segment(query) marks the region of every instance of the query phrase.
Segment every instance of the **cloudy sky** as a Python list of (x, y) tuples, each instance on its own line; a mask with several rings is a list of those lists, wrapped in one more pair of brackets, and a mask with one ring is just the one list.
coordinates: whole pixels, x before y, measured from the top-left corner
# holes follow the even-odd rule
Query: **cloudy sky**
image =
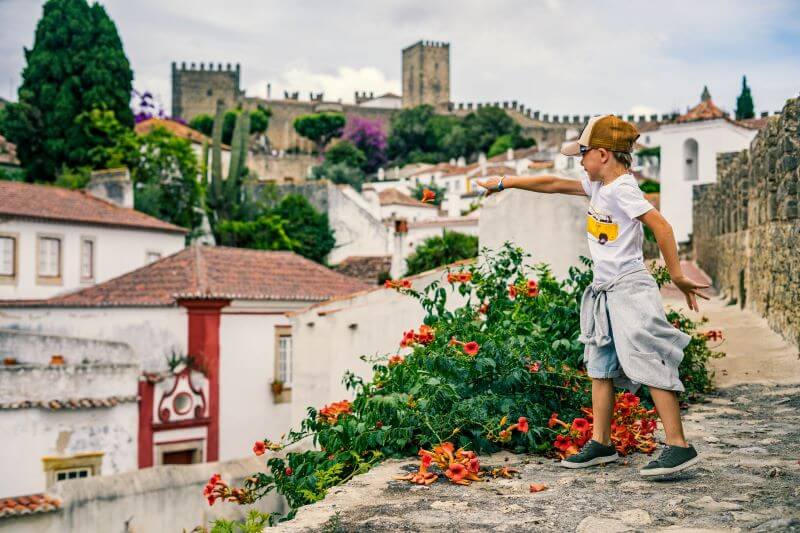
[[(516, 100), (542, 112), (567, 114), (671, 112), (697, 103), (703, 86), (707, 84), (716, 103), (733, 111), (744, 73), (748, 77), (757, 110), (779, 111), (786, 99), (800, 94), (800, 2), (792, 0), (724, 1), (704, 0), (660, 2), (609, 1), (595, 2), (548, 0), (404, 0), (273, 1), (269, 0), (107, 0), (103, 3), (116, 23), (134, 71), (134, 88), (155, 92), (169, 110), (171, 61), (241, 63), (243, 87), (249, 95), (266, 96), (266, 84), (271, 82), (274, 96), (285, 90), (300, 90), (304, 99), (310, 91), (324, 91), (326, 98), (352, 101), (354, 90), (400, 93), (401, 49), (421, 39), (451, 43), (451, 95), (453, 102)], [(23, 47), (31, 47), (42, 0), (0, 0), (0, 96), (14, 100), (24, 62)]]

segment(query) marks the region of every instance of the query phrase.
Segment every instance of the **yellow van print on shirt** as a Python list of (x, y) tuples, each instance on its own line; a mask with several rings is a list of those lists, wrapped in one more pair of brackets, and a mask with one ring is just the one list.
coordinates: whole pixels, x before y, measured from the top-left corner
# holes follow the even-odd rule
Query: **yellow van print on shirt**
[(616, 240), (619, 233), (619, 228), (618, 224), (613, 222), (610, 215), (603, 214), (597, 211), (591, 205), (587, 214), (587, 232), (595, 237), (602, 246), (610, 241)]

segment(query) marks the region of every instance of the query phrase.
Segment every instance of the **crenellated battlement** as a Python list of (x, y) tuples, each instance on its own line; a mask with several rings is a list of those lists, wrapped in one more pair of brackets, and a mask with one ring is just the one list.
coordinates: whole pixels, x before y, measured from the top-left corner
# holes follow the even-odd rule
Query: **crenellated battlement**
[(211, 62), (207, 63), (201, 62), (200, 63), (190, 62), (187, 67), (187, 62), (181, 62), (179, 67), (177, 62), (172, 62), (172, 69), (173, 73), (182, 72), (225, 72), (240, 75), (240, 66), (239, 62), (232, 66), (232, 63), (215, 63)]
[(420, 40), (404, 48), (402, 52), (405, 52), (416, 47), (430, 48), (434, 48), (449, 49), (450, 43), (440, 41), (424, 40)]
[(370, 91), (368, 94), (367, 91), (360, 92), (355, 90), (354, 97), (354, 101), (357, 105), (363, 102), (368, 101), (374, 99), (374, 92)]

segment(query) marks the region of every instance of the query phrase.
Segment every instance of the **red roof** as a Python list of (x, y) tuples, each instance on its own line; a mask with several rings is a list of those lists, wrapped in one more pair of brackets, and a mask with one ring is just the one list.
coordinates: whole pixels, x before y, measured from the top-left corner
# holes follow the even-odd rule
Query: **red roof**
[(320, 264), (289, 251), (268, 251), (216, 246), (190, 246), (174, 254), (111, 280), (68, 294), (54, 297), (47, 300), (18, 301), (0, 301), (0, 307), (89, 307), (132, 306), (172, 306), (180, 299), (224, 299), (318, 301), (366, 289), (370, 286), (359, 280), (338, 273)]
[(61, 506), (61, 500), (43, 493), (22, 496), (0, 499), (0, 518), (10, 516), (16, 516), (54, 511), (58, 510)]
[(163, 221), (135, 210), (118, 206), (108, 201), (97, 198), (86, 192), (66, 189), (58, 187), (0, 180), (0, 215), (63, 221), (78, 222), (89, 224), (139, 228), (185, 234), (187, 229)]
[(678, 117), (674, 122), (681, 123), (725, 118), (725, 113), (716, 106), (711, 99), (709, 99), (702, 102), (684, 114)]
[[(177, 137), (183, 138), (197, 144), (202, 144), (206, 142), (211, 145), (212, 139), (201, 132), (179, 122), (170, 119), (150, 118), (136, 124), (134, 130), (139, 135), (144, 135), (156, 128), (160, 127), (165, 129)], [(229, 145), (221, 144), (221, 148), (226, 149), (230, 149)]]

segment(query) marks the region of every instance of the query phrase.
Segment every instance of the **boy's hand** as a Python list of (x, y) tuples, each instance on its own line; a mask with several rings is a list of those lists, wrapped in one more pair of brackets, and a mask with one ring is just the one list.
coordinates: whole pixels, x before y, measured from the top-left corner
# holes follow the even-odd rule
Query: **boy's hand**
[(500, 176), (490, 176), (483, 180), (477, 180), (476, 183), (480, 186), (487, 190), (484, 193), (487, 197), (492, 194), (498, 192), (497, 190), (500, 180)]
[(709, 300), (709, 297), (699, 292), (697, 289), (709, 288), (709, 284), (701, 284), (693, 281), (683, 275), (672, 278), (672, 282), (685, 294), (687, 304), (689, 305), (690, 309), (699, 312), (699, 308), (696, 299), (696, 295), (704, 299)]

